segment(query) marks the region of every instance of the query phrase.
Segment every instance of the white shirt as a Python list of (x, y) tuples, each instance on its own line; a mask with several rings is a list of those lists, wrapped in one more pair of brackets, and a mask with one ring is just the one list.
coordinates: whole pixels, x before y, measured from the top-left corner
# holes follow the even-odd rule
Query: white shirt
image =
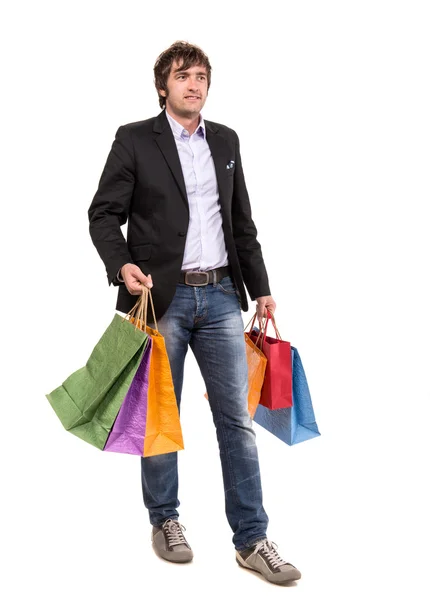
[(189, 223), (182, 266), (182, 270), (200, 270), (204, 271), (228, 265), (228, 255), (225, 243), (220, 209), (218, 188), (214, 164), (208, 143), (206, 139), (206, 128), (201, 114), (198, 127), (192, 135), (166, 111), (166, 116), (172, 129), (180, 160), (186, 188), (189, 208)]

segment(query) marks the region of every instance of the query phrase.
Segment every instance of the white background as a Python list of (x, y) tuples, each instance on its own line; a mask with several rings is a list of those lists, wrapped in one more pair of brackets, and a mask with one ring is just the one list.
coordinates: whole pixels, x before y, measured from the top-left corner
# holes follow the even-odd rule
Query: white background
[[(429, 474), (429, 224), (425, 211), (429, 203), (430, 115), (428, 2), (406, 1), (195, 2), (105, 2), (18, 2), (2, 14), (2, 246), (2, 526), (4, 598), (82, 599), (239, 597), (354, 598), (428, 598)], [(155, 116), (160, 111), (151, 72), (158, 54), (179, 38), (200, 45), (213, 66), (212, 83), (203, 116), (235, 128), (240, 138), (245, 175), (277, 309), (280, 333), (299, 349), (309, 381), (321, 437), (290, 448), (256, 425), (265, 505), (270, 518), (268, 536), (278, 544), (281, 555), (302, 570), (302, 581), (286, 590), (237, 567), (225, 513), (218, 448), (203, 382), (191, 352), (187, 357), (181, 416), (186, 447), (180, 454), (180, 517), (196, 556), (192, 564), (174, 565), (159, 560), (151, 551), (149, 519), (141, 497), (139, 457), (100, 452), (64, 430), (44, 395), (83, 365), (114, 314), (117, 288), (108, 287), (104, 267), (89, 237), (87, 213), (118, 125)], [(245, 324), (253, 312), (243, 314)]]

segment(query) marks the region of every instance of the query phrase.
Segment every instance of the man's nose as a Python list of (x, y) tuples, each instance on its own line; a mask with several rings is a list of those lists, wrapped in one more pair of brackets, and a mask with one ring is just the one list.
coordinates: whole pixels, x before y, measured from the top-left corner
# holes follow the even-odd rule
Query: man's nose
[(198, 84), (197, 80), (194, 80), (190, 79), (189, 82), (189, 89), (194, 91), (198, 90)]

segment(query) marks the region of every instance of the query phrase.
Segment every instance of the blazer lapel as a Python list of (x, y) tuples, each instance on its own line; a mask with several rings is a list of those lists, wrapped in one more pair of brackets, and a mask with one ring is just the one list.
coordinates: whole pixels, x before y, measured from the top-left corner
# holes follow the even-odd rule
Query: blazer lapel
[(165, 115), (164, 109), (155, 120), (153, 128), (154, 132), (158, 134), (155, 138), (155, 140), (161, 151), (175, 179), (180, 191), (183, 200), (188, 212), (189, 209), (185, 183), (181, 166), (178, 152), (172, 131)]
[(231, 152), (225, 139), (218, 133), (219, 131), (218, 127), (213, 123), (205, 121), (206, 129), (206, 137), (212, 156), (214, 163), (218, 186), (220, 204), (223, 208), (227, 205), (225, 200), (227, 193), (226, 166), (230, 157)]

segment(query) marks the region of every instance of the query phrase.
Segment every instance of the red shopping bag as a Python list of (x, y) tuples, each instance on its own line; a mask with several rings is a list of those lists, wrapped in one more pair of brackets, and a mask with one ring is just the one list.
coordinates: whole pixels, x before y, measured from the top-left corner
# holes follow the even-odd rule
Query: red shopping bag
[[(292, 389), (292, 371), (291, 346), (289, 342), (282, 340), (273, 315), (274, 314), (267, 310), (267, 318), (264, 322), (261, 332), (254, 325), (256, 314), (251, 325), (251, 330), (248, 334), (251, 339), (267, 358), (267, 362), (264, 381), (261, 393), (260, 404), (270, 409), (291, 408), (293, 404)], [(269, 321), (271, 320), (276, 333), (276, 338), (267, 336), (267, 329)]]

